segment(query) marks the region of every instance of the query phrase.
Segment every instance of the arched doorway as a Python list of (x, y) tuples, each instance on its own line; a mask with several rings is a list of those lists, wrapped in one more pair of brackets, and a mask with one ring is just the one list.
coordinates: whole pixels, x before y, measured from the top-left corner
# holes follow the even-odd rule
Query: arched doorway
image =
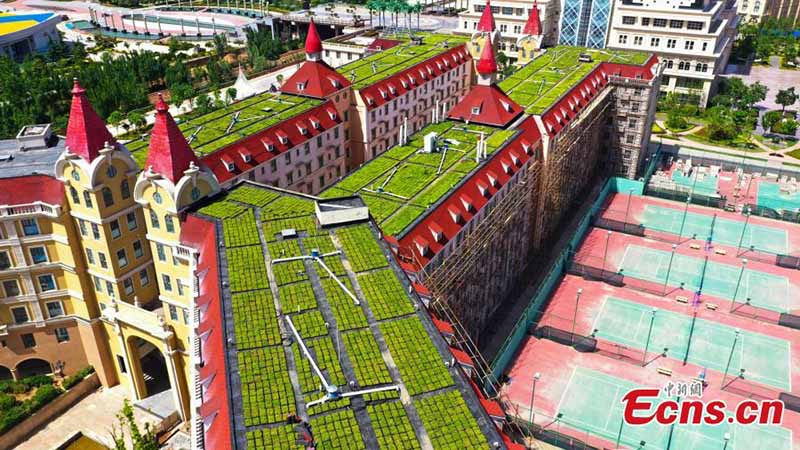
[(17, 365), (17, 374), (19, 378), (23, 378), (36, 375), (44, 375), (49, 374), (53, 371), (50, 363), (42, 359), (36, 358), (32, 358), (21, 362)]
[(171, 388), (170, 379), (165, 359), (161, 351), (148, 341), (132, 335), (128, 340), (129, 346), (132, 350), (130, 355), (133, 360), (131, 363), (134, 367), (134, 375), (139, 381), (139, 386), (143, 388), (141, 393), (142, 399), (150, 397), (168, 390)]
[(10, 380), (14, 378), (10, 369), (4, 366), (0, 366), (0, 380)]

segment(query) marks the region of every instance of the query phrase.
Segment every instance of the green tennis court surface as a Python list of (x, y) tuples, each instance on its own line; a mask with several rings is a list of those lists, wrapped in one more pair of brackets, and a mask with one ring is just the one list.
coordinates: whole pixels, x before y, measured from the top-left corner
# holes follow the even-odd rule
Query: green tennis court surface
[[(671, 442), (669, 442), (670, 427), (658, 425), (654, 422), (643, 426), (622, 425), (620, 445), (645, 450), (665, 450), (669, 444), (670, 449), (691, 450), (722, 450), (724, 443), (724, 433), (730, 433), (731, 439), (728, 443), (727, 450), (750, 450), (759, 448), (774, 450), (790, 450), (792, 446), (791, 430), (772, 425), (745, 425), (730, 424), (725, 421), (718, 425), (675, 425)], [(588, 432), (612, 442), (616, 442), (623, 416), (623, 406), (621, 399), (627, 392), (639, 386), (632, 382), (589, 369), (579, 367), (575, 369), (557, 411), (562, 414), (561, 422), (580, 431)], [(645, 442), (645, 446), (639, 446), (641, 441)], [(650, 387), (662, 388), (655, 385)]]
[(781, 193), (779, 184), (768, 182), (761, 182), (758, 186), (757, 205), (764, 206), (776, 210), (796, 210), (800, 209), (800, 193)]
[(705, 174), (700, 174), (698, 170), (693, 170), (691, 176), (686, 176), (680, 171), (675, 170), (672, 174), (672, 180), (677, 184), (691, 189), (692, 192), (708, 196), (718, 196), (717, 192), (718, 178)]
[[(700, 319), (696, 320), (693, 333), (691, 329), (692, 317), (666, 310), (657, 309), (648, 348), (650, 352), (659, 352), (668, 347), (668, 357), (682, 361), (688, 352), (689, 363), (721, 372), (725, 371), (735, 336), (735, 329), (729, 326)], [(742, 330), (731, 360), (728, 373), (737, 375), (741, 368), (745, 368), (745, 378), (791, 392), (791, 366), (790, 345), (788, 341)], [(597, 336), (607, 340), (643, 350), (646, 344), (652, 313), (651, 307), (615, 298), (609, 296), (596, 320), (594, 328), (598, 330)]]
[(689, 212), (684, 216), (684, 211), (655, 205), (647, 205), (644, 212), (642, 223), (646, 228), (689, 237), (694, 235), (699, 239), (707, 240), (711, 235), (712, 242), (738, 247), (741, 239), (741, 248), (748, 248), (752, 246), (757, 250), (765, 251), (776, 254), (788, 254), (788, 239), (787, 232), (782, 229), (718, 217), (714, 220), (713, 216)]
[(789, 287), (789, 280), (785, 277), (748, 269), (744, 269), (738, 291), (736, 289), (741, 267), (718, 263), (709, 260), (706, 266), (704, 257), (692, 257), (675, 253), (670, 270), (671, 252), (654, 249), (636, 245), (628, 245), (621, 264), (624, 276), (628, 276), (662, 284), (666, 281), (669, 269), (668, 286), (678, 286), (683, 282), (684, 288), (692, 292), (697, 291), (702, 284), (702, 292), (708, 294), (727, 299), (734, 299), (740, 303), (745, 302), (749, 297), (751, 305), (779, 312), (788, 312), (793, 309)]

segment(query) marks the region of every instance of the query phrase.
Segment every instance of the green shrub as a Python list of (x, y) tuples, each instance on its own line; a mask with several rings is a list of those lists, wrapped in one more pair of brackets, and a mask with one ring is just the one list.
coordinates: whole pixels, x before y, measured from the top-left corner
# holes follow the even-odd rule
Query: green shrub
[(29, 415), (23, 405), (17, 405), (0, 413), (0, 434), (4, 433), (23, 420)]
[(35, 387), (39, 387), (53, 384), (53, 378), (49, 376), (45, 375), (35, 375), (33, 376), (27, 377), (21, 380), (21, 383), (27, 386), (28, 390), (29, 390)]
[(788, 118), (777, 122), (772, 127), (772, 131), (776, 133), (787, 135), (794, 135), (797, 129), (798, 125), (797, 121)]
[(90, 374), (94, 372), (93, 366), (88, 366), (74, 374), (70, 376), (65, 378), (62, 383), (63, 389), (68, 390), (72, 388)]
[(6, 380), (0, 383), (0, 393), (21, 394), (26, 392), (29, 390), (28, 386), (18, 381), (12, 380)]
[(64, 392), (63, 390), (52, 385), (45, 385), (37, 389), (33, 397), (24, 403), (29, 414), (31, 414), (39, 409), (46, 404), (50, 402)]
[(689, 128), (689, 124), (686, 118), (682, 114), (675, 110), (671, 110), (668, 114), (666, 122), (665, 121), (666, 126), (672, 130), (681, 131)]
[(13, 396), (6, 394), (0, 394), (0, 411), (4, 411), (9, 409), (16, 405), (16, 400)]

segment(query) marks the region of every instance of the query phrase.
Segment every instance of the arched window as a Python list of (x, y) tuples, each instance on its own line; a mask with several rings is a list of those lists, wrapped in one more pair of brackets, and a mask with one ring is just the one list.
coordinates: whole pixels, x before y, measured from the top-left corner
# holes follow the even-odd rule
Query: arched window
[(83, 192), (84, 202), (86, 206), (86, 207), (91, 208), (93, 207), (93, 204), (90, 192), (89, 191), (85, 191)]
[(123, 199), (128, 199), (130, 196), (130, 188), (128, 180), (123, 180), (120, 187), (121, 191), (121, 195)]
[(172, 216), (168, 215), (165, 215), (165, 218), (164, 218), (166, 230), (168, 232), (173, 233), (175, 230)]
[(155, 211), (151, 209), (150, 212), (150, 216), (151, 224), (152, 228), (156, 229), (160, 229), (160, 225), (158, 216), (155, 212)]
[(102, 194), (104, 203), (106, 207), (108, 207), (113, 206), (114, 202), (113, 194), (109, 187), (104, 187), (102, 190)]
[(80, 197), (77, 191), (74, 187), (70, 186), (69, 190), (74, 204), (80, 204)]

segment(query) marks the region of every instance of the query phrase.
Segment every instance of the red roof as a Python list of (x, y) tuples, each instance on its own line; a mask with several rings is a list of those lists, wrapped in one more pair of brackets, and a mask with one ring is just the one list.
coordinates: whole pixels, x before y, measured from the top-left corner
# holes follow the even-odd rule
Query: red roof
[[(452, 108), (448, 114), (448, 119), (467, 121), (492, 126), (505, 127), (521, 114), (525, 110), (512, 100), (500, 89), (495, 85), (488, 86), (476, 85), (471, 90), (463, 99)], [(473, 114), (473, 108), (478, 108), (479, 114)]]
[(454, 329), (450, 323), (437, 318), (431, 314), (431, 318), (434, 324), (438, 331), (442, 334), (454, 335)]
[[(202, 157), (202, 161), (215, 175), (219, 183), (223, 183), (262, 164), (294, 147), (312, 139), (343, 122), (330, 100), (322, 104), (291, 118), (286, 119), (257, 133), (251, 135), (224, 148)], [(233, 162), (234, 170), (230, 172), (225, 165), (225, 161)], [(311, 116), (319, 123), (319, 127), (314, 127), (310, 121)], [(246, 162), (242, 155), (244, 151), (249, 152), (249, 162)], [(306, 129), (305, 135), (300, 131), (301, 127)], [(272, 150), (267, 149), (268, 144)], [(284, 137), (283, 141), (278, 137)]]
[(492, 33), (496, 28), (495, 23), (491, 9), (490, 1), (487, 0), (486, 5), (479, 22), (477, 26), (477, 31)]
[(308, 60), (291, 76), (285, 81), (281, 88), (282, 92), (322, 99), (327, 97), (351, 85), (350, 81), (336, 71), (323, 61), (316, 61)]
[(321, 53), (323, 49), (322, 46), (322, 42), (317, 31), (313, 18), (310, 21), (308, 33), (306, 37), (305, 46), (305, 52), (308, 54)]
[(429, 81), (471, 61), (470, 56), (465, 44), (460, 44), (440, 54), (430, 58), (402, 71), (359, 90), (359, 94), (369, 110), (375, 109), (383, 104), (407, 93)]
[(498, 68), (495, 57), (493, 47), (491, 44), (486, 44), (483, 49), (479, 60), (476, 64), (476, 68), (479, 73), (486, 75), (490, 75), (496, 73)]
[[(465, 179), (445, 198), (421, 218), (416, 224), (403, 235), (397, 238), (398, 245), (404, 253), (414, 252), (414, 260), (419, 264), (410, 270), (419, 270), (420, 266), (424, 266), (455, 237), (462, 227), (486, 205), (491, 197), (497, 193), (521, 168), (516, 165), (511, 166), (511, 173), (507, 173), (502, 169), (501, 160), (508, 160), (512, 151), (520, 158), (520, 166), (524, 165), (534, 154), (534, 147), (527, 151), (522, 147), (522, 141), (532, 142), (536, 147), (540, 143), (541, 137), (533, 117), (529, 117), (519, 127), (520, 131), (503, 147), (493, 154)], [(443, 239), (439, 241), (430, 240), (426, 254), (421, 254), (413, 243), (416, 239), (430, 236), (429, 225), (434, 222), (443, 228)], [(471, 208), (466, 210), (461, 199), (465, 196), (473, 201)], [(493, 185), (486, 180), (489, 172), (493, 173), (498, 184)], [(451, 216), (450, 210), (457, 211), (461, 220), (456, 222)]]
[(181, 178), (192, 162), (199, 166), (199, 161), (172, 117), (168, 110), (168, 106), (160, 95), (156, 109), (155, 123), (152, 130), (148, 156), (145, 167), (149, 168), (175, 183)]
[(466, 366), (474, 367), (474, 363), (469, 355), (465, 352), (459, 349), (450, 346), (450, 351), (458, 362), (463, 365), (468, 365)]
[(180, 242), (198, 251), (199, 255), (196, 270), (199, 275), (199, 295), (197, 299), (197, 306), (200, 311), (200, 319), (197, 329), (198, 335), (202, 339), (200, 347), (203, 364), (199, 369), (199, 376), (204, 385), (202, 403), (200, 407), (200, 414), (205, 425), (204, 442), (206, 450), (225, 449), (232, 449), (232, 426), (230, 418), (230, 393), (227, 386), (224, 330), (222, 320), (222, 311), (218, 281), (219, 269), (216, 248), (216, 235), (213, 223), (194, 216), (188, 216), (181, 228)]
[(541, 29), (541, 24), (539, 14), (537, 1), (534, 0), (534, 4), (532, 8), (523, 31), (523, 34), (533, 36), (538, 36), (542, 34)]
[(376, 38), (367, 48), (369, 50), (386, 50), (399, 45), (401, 41), (385, 39), (380, 38)]
[(66, 135), (65, 145), (71, 153), (78, 155), (88, 162), (92, 162), (99, 154), (106, 142), (114, 144), (116, 142), (106, 127), (104, 122), (93, 109), (83, 88), (75, 78), (72, 92), (72, 100)]
[(25, 176), (8, 178), (0, 178), (0, 205), (7, 206), (22, 205), (31, 204), (38, 201), (51, 205), (62, 205), (64, 200), (64, 186), (62, 182), (52, 177), (44, 175), (29, 175)]

